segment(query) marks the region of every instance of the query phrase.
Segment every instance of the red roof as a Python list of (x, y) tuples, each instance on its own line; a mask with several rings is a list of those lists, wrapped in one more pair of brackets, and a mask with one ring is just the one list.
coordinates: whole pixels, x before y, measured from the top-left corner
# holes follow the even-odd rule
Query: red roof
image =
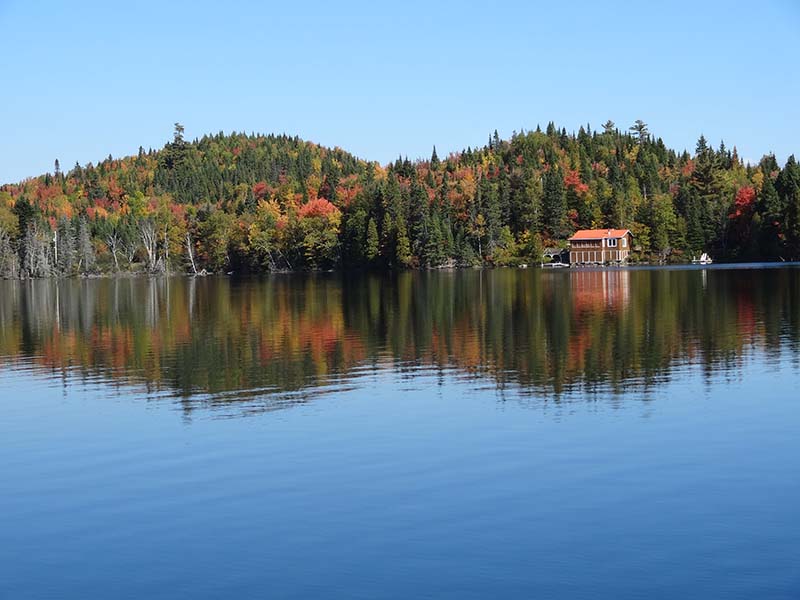
[(595, 230), (578, 230), (570, 239), (570, 241), (577, 240), (590, 240), (613, 239), (618, 239), (623, 237), (630, 232), (628, 229), (597, 229)]

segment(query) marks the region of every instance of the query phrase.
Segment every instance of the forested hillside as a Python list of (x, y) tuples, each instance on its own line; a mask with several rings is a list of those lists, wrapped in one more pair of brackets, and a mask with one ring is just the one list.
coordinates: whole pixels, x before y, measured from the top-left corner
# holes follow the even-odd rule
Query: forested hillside
[(494, 134), (485, 146), (439, 157), (434, 149), (430, 159), (413, 162), (403, 158), (385, 166), (362, 160), (340, 149), (330, 149), (289, 136), (219, 134), (188, 142), (177, 123), (172, 141), (158, 151), (139, 149), (137, 156), (113, 158), (63, 171), (56, 160), (53, 173), (0, 187), (0, 277), (39, 277), (122, 271), (165, 272), (239, 272), (373, 267), (404, 268), (512, 264), (539, 260), (543, 245), (559, 245), (578, 228), (629, 227), (634, 235), (634, 261), (682, 261), (705, 250), (720, 260), (786, 260), (800, 257), (800, 167), (792, 155), (782, 168), (770, 154), (755, 165), (744, 165), (735, 149), (713, 148), (701, 137), (693, 154), (670, 150), (639, 121), (623, 131), (608, 121), (599, 132), (586, 127), (571, 135), (551, 124), (544, 130), (516, 133), (507, 141)]

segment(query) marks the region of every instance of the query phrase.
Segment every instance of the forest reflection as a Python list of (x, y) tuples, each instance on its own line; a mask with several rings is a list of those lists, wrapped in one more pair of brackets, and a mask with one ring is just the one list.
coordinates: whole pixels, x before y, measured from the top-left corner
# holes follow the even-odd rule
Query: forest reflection
[(0, 282), (0, 366), (33, 368), (51, 375), (79, 375), (174, 392), (180, 396), (215, 395), (229, 402), (256, 394), (291, 392), (344, 383), (367, 369), (443, 368), (467, 376), (487, 377), (496, 385), (514, 384), (529, 392), (560, 395), (569, 390), (619, 392), (646, 388), (670, 376), (678, 365), (700, 363), (708, 370), (737, 368), (746, 357), (758, 352), (777, 359), (784, 351), (797, 355), (800, 336), (800, 270), (796, 268), (724, 269), (519, 271), (510, 269), (347, 276), (332, 274), (273, 276), (265, 279), (159, 278)]

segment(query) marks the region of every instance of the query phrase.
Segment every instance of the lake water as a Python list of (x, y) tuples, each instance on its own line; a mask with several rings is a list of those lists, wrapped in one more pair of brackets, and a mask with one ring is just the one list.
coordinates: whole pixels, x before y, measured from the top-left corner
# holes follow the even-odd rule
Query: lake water
[(248, 280), (174, 278), (0, 283), (0, 599), (171, 598), (800, 598), (800, 267), (789, 267), (403, 273), (393, 277), (285, 276)]

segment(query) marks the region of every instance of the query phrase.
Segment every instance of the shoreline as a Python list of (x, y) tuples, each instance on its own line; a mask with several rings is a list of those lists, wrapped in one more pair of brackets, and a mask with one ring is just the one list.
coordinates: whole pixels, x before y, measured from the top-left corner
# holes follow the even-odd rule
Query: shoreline
[(449, 266), (425, 268), (383, 269), (374, 268), (370, 269), (287, 270), (229, 272), (221, 273), (196, 273), (186, 272), (152, 273), (131, 271), (74, 275), (55, 275), (44, 277), (1, 277), (0, 281), (80, 280), (166, 278), (220, 278), (259, 277), (279, 275), (307, 275), (330, 274), (348, 275), (359, 274), (397, 274), (405, 272), (453, 272), (475, 270), (539, 270), (553, 272), (641, 270), (686, 270), (774, 268), (800, 266), (800, 260), (796, 261), (751, 261), (717, 262), (710, 264), (678, 263), (665, 264), (638, 262), (619, 265), (563, 266), (557, 268), (539, 264), (492, 266), (494, 265), (468, 266)]

